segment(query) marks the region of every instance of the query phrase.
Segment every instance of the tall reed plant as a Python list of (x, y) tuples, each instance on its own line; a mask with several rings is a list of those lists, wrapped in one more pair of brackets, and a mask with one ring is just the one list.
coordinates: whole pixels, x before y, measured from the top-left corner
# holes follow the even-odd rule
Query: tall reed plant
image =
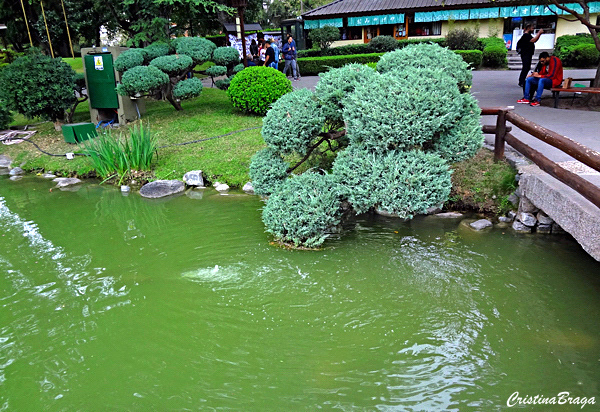
[(154, 157), (157, 151), (157, 139), (151, 136), (149, 125), (145, 126), (141, 125), (135, 125), (131, 128), (128, 136), (119, 135), (115, 136), (110, 128), (95, 138), (81, 142), (82, 152), (87, 155), (91, 162), (93, 167), (98, 175), (106, 181), (117, 176), (119, 185), (129, 176), (132, 170), (146, 171), (151, 169), (151, 165)]

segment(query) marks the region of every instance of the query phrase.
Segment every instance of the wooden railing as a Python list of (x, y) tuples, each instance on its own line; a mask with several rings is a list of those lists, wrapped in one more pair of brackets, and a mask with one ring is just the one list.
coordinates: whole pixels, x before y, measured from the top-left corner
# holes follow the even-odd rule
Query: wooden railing
[(582, 177), (565, 169), (542, 154), (529, 146), (509, 132), (513, 129), (506, 123), (508, 122), (541, 141), (557, 148), (575, 159), (600, 172), (600, 153), (566, 137), (530, 121), (515, 113), (508, 107), (491, 107), (482, 109), (482, 115), (497, 115), (496, 126), (483, 126), (483, 133), (495, 135), (495, 159), (499, 160), (504, 158), (505, 142), (535, 163), (538, 167), (575, 190), (590, 201), (600, 208), (600, 188)]

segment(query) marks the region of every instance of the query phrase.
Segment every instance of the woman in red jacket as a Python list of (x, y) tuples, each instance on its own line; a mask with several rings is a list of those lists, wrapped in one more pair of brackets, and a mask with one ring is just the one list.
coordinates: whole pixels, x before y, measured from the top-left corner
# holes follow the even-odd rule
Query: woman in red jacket
[[(541, 52), (539, 58), (542, 67), (539, 72), (534, 72), (527, 78), (523, 98), (518, 100), (517, 103), (527, 104), (528, 103), (532, 106), (539, 106), (541, 97), (544, 89), (550, 89), (554, 87), (558, 87), (563, 81), (563, 71), (562, 62), (556, 56), (551, 56), (546, 52)], [(530, 102), (529, 98), (530, 92), (530, 91), (537, 86), (536, 97)]]

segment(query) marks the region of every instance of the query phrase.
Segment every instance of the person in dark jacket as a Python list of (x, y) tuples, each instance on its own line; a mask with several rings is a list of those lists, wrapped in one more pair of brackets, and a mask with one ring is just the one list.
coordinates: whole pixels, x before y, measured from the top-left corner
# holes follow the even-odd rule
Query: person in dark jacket
[(532, 58), (535, 51), (535, 45), (543, 31), (541, 28), (536, 35), (532, 37), (532, 33), (534, 29), (534, 25), (531, 24), (526, 26), (524, 33), (517, 43), (517, 52), (520, 54), (522, 62), (522, 69), (519, 78), (519, 86), (525, 88), (525, 81), (531, 68)]
[(256, 42), (257, 41), (253, 39), (251, 42), (249, 49), (250, 52), (253, 57), (253, 59), (257, 59), (259, 54), (259, 51), (258, 46)]
[(283, 72), (287, 77), (288, 69), (291, 68), (294, 80), (298, 80), (298, 77), (296, 67), (296, 52), (295, 43), (290, 35), (287, 41), (281, 50), (284, 54), (285, 64)]

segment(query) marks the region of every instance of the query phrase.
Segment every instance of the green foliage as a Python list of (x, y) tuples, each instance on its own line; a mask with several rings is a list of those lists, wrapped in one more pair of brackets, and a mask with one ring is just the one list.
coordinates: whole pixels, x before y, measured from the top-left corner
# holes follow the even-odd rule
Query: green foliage
[(334, 125), (343, 123), (342, 111), (344, 107), (344, 101), (357, 86), (367, 84), (371, 78), (375, 75), (375, 69), (359, 64), (350, 64), (340, 68), (332, 69), (324, 73), (320, 74), (320, 80), (315, 87), (315, 95), (319, 100), (323, 108), (323, 112), (330, 123)]
[(215, 84), (216, 87), (221, 90), (226, 90), (229, 88), (231, 80), (230, 78), (224, 78), (226, 79), (221, 79), (216, 81)]
[(461, 28), (459, 29), (453, 29), (449, 31), (446, 37), (445, 45), (451, 50), (472, 50), (479, 49), (480, 45), (477, 37), (477, 31), (472, 29), (466, 28)]
[(374, 208), (395, 214), (402, 218), (411, 218), (418, 213), (425, 213), (428, 208), (441, 204), (447, 199), (451, 188), (451, 175), (446, 162), (434, 153), (426, 153), (416, 150), (376, 153), (362, 147), (352, 146), (337, 157), (332, 172), (339, 186), (339, 191), (343, 198), (347, 199), (357, 213), (362, 213)]
[(443, 48), (436, 44), (413, 44), (396, 51), (385, 54), (379, 61), (377, 65), (377, 70), (381, 73), (393, 71), (409, 69), (432, 68), (440, 68), (453, 77), (461, 89), (462, 92), (472, 85), (472, 75), (466, 62), (458, 55), (447, 48)]
[(399, 45), (399, 48), (402, 48), (413, 45), (430, 44), (436, 44), (442, 47), (445, 47), (445, 38), (436, 38), (432, 39), (403, 39), (398, 41)]
[(240, 62), (239, 54), (238, 50), (232, 47), (219, 47), (214, 50), (212, 60), (216, 65), (225, 66), (236, 64)]
[(117, 85), (117, 93), (126, 96), (133, 96), (137, 94), (147, 94), (161, 88), (169, 83), (169, 76), (156, 67), (154, 66), (136, 66), (126, 71), (123, 75), (121, 80), (121, 84)]
[(454, 52), (462, 57), (464, 61), (468, 64), (470, 68), (475, 69), (479, 68), (481, 66), (482, 62), (483, 55), (482, 51), (478, 50), (455, 50)]
[(214, 65), (216, 66), (212, 66), (206, 70), (206, 74), (214, 78), (215, 77), (223, 76), (227, 74), (227, 68), (223, 66)]
[(282, 241), (296, 246), (319, 247), (326, 239), (332, 229), (340, 223), (342, 212), (342, 204), (337, 185), (332, 176), (319, 174), (312, 172), (308, 172), (301, 175), (285, 180), (278, 190), (269, 197), (263, 210), (262, 217), (266, 230)]
[(142, 65), (144, 63), (144, 59), (145, 53), (140, 49), (133, 48), (125, 51), (120, 54), (116, 59), (114, 63), (114, 67), (117, 71), (122, 73), (133, 67)]
[(161, 56), (151, 60), (150, 65), (156, 67), (162, 71), (170, 76), (175, 76), (189, 71), (194, 67), (194, 63), (191, 57), (184, 55), (180, 55), (171, 55)]
[(303, 50), (298, 50), (298, 58), (307, 57), (317, 57), (334, 56), (343, 55), (364, 54), (369, 53), (368, 48), (368, 44), (353, 44), (330, 48), (323, 50), (319, 49)]
[(568, 58), (568, 62), (575, 67), (588, 67), (597, 65), (600, 61), (600, 52), (594, 44), (581, 44), (574, 46), (570, 49), (570, 53)]
[(372, 53), (368, 54), (347, 55), (341, 56), (318, 57), (310, 58), (298, 58), (297, 60), (303, 75), (307, 76), (312, 75), (317, 75), (327, 71), (331, 68), (337, 68), (342, 67), (348, 64), (355, 63), (364, 64), (372, 62), (377, 62), (383, 54), (381, 53)]
[(390, 36), (377, 36), (369, 42), (367, 47), (368, 51), (372, 53), (389, 52), (397, 49), (399, 46), (398, 40)]
[(201, 64), (211, 59), (213, 52), (216, 48), (214, 43), (204, 38), (194, 37), (183, 37), (176, 40), (176, 54), (184, 54), (192, 58), (195, 65)]
[(482, 50), (486, 47), (491, 46), (499, 46), (506, 47), (503, 39), (498, 37), (492, 36), (484, 38), (479, 38), (478, 40), (481, 45), (480, 49)]
[(241, 63), (234, 66), (232, 72), (234, 75), (245, 69), (245, 65), (244, 67), (243, 63)]
[(324, 27), (316, 29), (311, 30), (308, 36), (311, 41), (317, 45), (322, 50), (328, 49), (334, 41), (338, 41), (340, 37), (340, 33), (338, 28), (331, 26), (324, 26)]
[(167, 43), (161, 42), (156, 42), (142, 49), (141, 50), (144, 56), (145, 62), (150, 62), (158, 57), (165, 56), (170, 53), (170, 47)]
[(75, 71), (66, 63), (60, 59), (53, 59), (47, 56), (39, 55), (29, 55), (17, 59), (11, 64), (0, 71), (0, 99), (4, 101), (8, 109), (21, 114), (28, 118), (39, 117), (46, 120), (56, 121), (64, 118), (65, 111), (77, 101), (74, 94), (75, 86)]
[(199, 96), (201, 94), (203, 87), (202, 81), (197, 78), (193, 77), (191, 78), (182, 80), (175, 85), (172, 92), (174, 98), (182, 100), (191, 98)]
[(312, 92), (307, 89), (301, 89), (286, 94), (274, 103), (264, 119), (263, 123), (262, 134), (266, 144), (284, 155), (295, 152), (302, 155), (306, 154), (309, 145), (314, 138), (321, 130), (325, 122), (325, 118)]
[(370, 148), (382, 151), (394, 149), (407, 149), (416, 145), (421, 145), (433, 139), (439, 133), (443, 131), (457, 119), (462, 109), (462, 102), (455, 80), (443, 69), (422, 68), (417, 70), (407, 66), (403, 71), (399, 69), (383, 75), (374, 76), (368, 84), (357, 87), (355, 92), (348, 96), (343, 113), (347, 128), (348, 135), (352, 144), (366, 145)]
[(482, 62), (485, 67), (497, 68), (500, 67), (507, 67), (507, 52), (506, 48), (504, 44), (500, 45), (494, 45), (486, 46), (483, 51), (482, 58)]
[(448, 128), (435, 137), (432, 142), (431, 149), (443, 158), (452, 163), (464, 160), (474, 156), (481, 147), (483, 143), (484, 137), (481, 127), (480, 122), (481, 111), (476, 100), (468, 93), (461, 94), (462, 106), (460, 113), (453, 123), (447, 124)]
[(569, 58), (573, 47), (578, 46), (584, 44), (590, 44), (594, 45), (593, 37), (589, 34), (580, 34), (578, 35), (567, 35), (561, 36), (557, 38), (554, 50), (553, 55), (559, 58), (563, 63), (563, 65), (571, 65)]
[(227, 93), (231, 100), (234, 107), (246, 112), (260, 115), (264, 115), (272, 104), (285, 94), (292, 91), (291, 83), (284, 74), (270, 67), (258, 66), (253, 66), (245, 69), (232, 78)]
[(118, 185), (122, 182), (132, 170), (150, 170), (151, 165), (157, 149), (157, 142), (150, 132), (149, 126), (145, 127), (141, 123), (139, 127), (135, 125), (131, 128), (129, 137), (122, 137), (113, 136), (111, 128), (95, 138), (84, 141), (80, 144), (82, 149), (82, 153), (88, 156), (93, 168), (101, 178), (106, 179), (114, 176), (118, 177)]
[(249, 173), (255, 193), (261, 196), (270, 196), (284, 181), (288, 175), (287, 170), (289, 165), (273, 148), (265, 148), (256, 153), (252, 158), (249, 169)]
[(10, 124), (13, 120), (13, 117), (10, 111), (5, 107), (7, 106), (3, 103), (5, 102), (0, 101), (0, 130), (3, 130), (7, 129)]

